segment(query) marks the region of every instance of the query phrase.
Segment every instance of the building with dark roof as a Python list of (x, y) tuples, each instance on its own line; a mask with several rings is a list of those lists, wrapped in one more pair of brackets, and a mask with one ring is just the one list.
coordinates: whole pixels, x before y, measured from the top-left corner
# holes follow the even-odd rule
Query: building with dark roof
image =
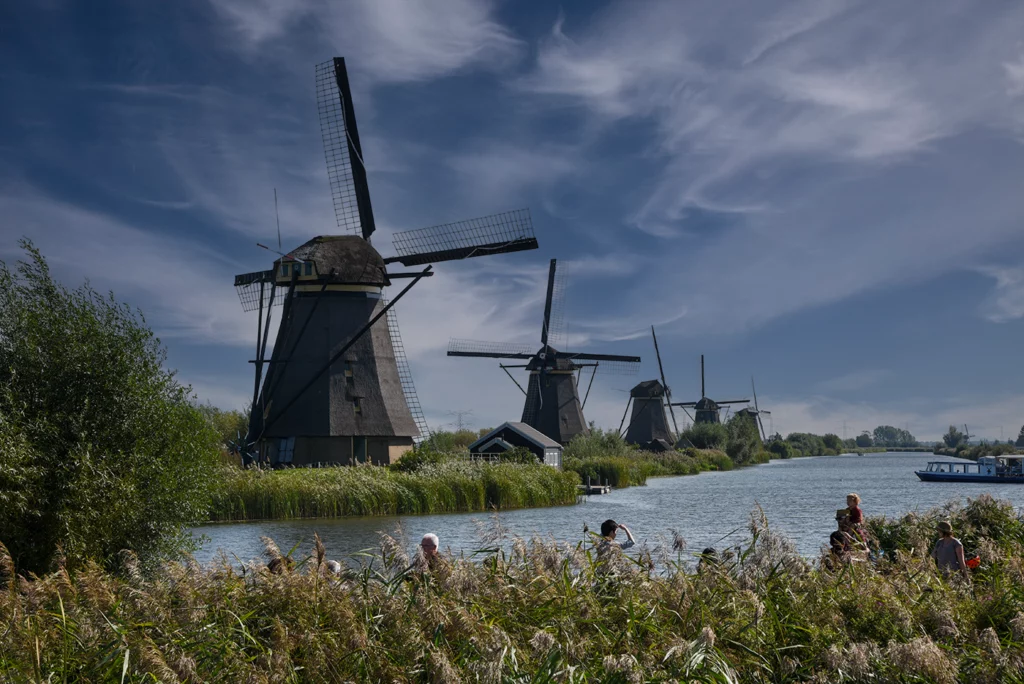
[(534, 453), (542, 463), (561, 468), (563, 448), (561, 444), (532, 427), (522, 422), (506, 422), (488, 433), (469, 446), (470, 454), (501, 454), (506, 453), (517, 447), (525, 448)]

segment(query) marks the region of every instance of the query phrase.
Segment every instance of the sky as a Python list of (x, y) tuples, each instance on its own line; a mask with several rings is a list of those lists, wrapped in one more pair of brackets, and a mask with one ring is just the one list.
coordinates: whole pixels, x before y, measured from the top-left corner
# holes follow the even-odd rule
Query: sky
[(255, 243), (277, 244), (273, 192), (277, 189), (283, 249), (336, 230), (315, 104), (314, 65), (337, 55), (346, 57), (378, 229), (372, 244), (387, 257), (391, 233), (528, 206), (540, 250), (440, 264), (396, 306), (419, 396), (431, 427), (488, 426), (520, 418), (523, 396), (493, 360), (445, 357), (450, 337), (539, 344), (547, 261), (556, 257), (567, 278), (563, 346), (582, 351), (641, 355), (638, 376), (598, 375), (584, 413), (601, 427), (617, 428), (632, 384), (658, 375), (649, 328), (656, 325), (668, 382), (678, 402), (700, 398), (700, 354), (706, 354), (708, 395), (720, 399), (749, 397), (752, 376), (773, 430), (855, 435), (883, 423), (906, 427), (920, 439), (937, 439), (952, 422), (988, 439), (1015, 437), (1024, 420), (1024, 31), (1024, 3), (747, 2), (743, 1), (547, 2), (468, 0), (187, 0), (171, 3), (49, 1), (0, 5), (0, 259), (13, 263), (25, 236), (41, 248), (59, 279), (73, 287), (84, 281), (140, 308), (168, 350), (168, 362), (203, 402), (239, 409), (251, 398), (256, 314), (243, 312), (233, 287), (234, 274), (267, 269), (274, 257)]

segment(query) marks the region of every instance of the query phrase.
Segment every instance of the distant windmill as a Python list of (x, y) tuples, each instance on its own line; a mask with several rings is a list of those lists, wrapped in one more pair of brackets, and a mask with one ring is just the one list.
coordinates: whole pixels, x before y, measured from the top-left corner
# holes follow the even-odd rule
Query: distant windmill
[[(671, 402), (671, 391), (666, 381), (654, 327), (652, 325), (651, 329), (661, 380), (645, 380), (632, 388), (623, 417), (623, 423), (631, 405), (633, 406), (629, 424), (626, 429), (625, 442), (638, 445), (642, 449), (652, 451), (664, 451), (672, 449), (679, 433)], [(674, 432), (669, 430), (665, 411), (666, 405), (671, 416)], [(621, 422), (619, 432), (623, 432)]]
[(720, 407), (726, 405), (734, 404), (749, 403), (751, 399), (746, 399), (722, 401), (714, 401), (707, 397), (705, 388), (704, 355), (701, 355), (701, 389), (702, 395), (701, 399), (695, 402), (690, 402), (672, 403), (671, 406), (689, 407), (694, 407), (694, 415), (692, 419), (695, 424), (700, 423), (720, 423)]
[(767, 410), (759, 410), (756, 391), (754, 384), (754, 379), (752, 376), (751, 380), (754, 403), (754, 407), (747, 407), (738, 411), (736, 415), (741, 415), (748, 416), (752, 419), (755, 419), (760, 431), (762, 441), (766, 441), (767, 438), (761, 417), (763, 415), (770, 417), (771, 412)]
[[(575, 435), (589, 432), (580, 399), (575, 372), (586, 366), (592, 366), (596, 374), (598, 365), (605, 370), (616, 368), (626, 372), (635, 372), (641, 357), (590, 353), (559, 351), (549, 344), (549, 334), (551, 330), (553, 297), (556, 285), (556, 260), (552, 259), (550, 263), (544, 314), (541, 332), (541, 348), (535, 352), (527, 345), (508, 343), (496, 343), (454, 339), (450, 341), (448, 356), (526, 360), (525, 367), (529, 375), (522, 421), (562, 444), (568, 443)], [(506, 369), (515, 366), (502, 366)]]
[[(253, 400), (244, 454), (257, 450), (261, 460), (274, 466), (358, 462), (388, 463), (412, 447), (415, 439), (425, 436), (426, 428), (392, 307), (422, 277), (432, 275), (430, 267), (409, 273), (389, 271), (388, 265), (397, 262), (407, 267), (538, 248), (527, 210), (394, 234), (395, 256), (384, 258), (369, 242), (375, 226), (361, 147), (344, 59), (336, 58), (315, 67), (317, 101), (337, 227), (344, 234), (317, 236), (287, 254), (282, 254), (270, 270), (237, 275), (234, 282), (245, 311), (259, 310)], [(272, 306), (283, 303), (284, 308), (271, 358), (266, 358)], [(384, 299), (382, 289), (401, 277), (413, 280), (389, 303)]]

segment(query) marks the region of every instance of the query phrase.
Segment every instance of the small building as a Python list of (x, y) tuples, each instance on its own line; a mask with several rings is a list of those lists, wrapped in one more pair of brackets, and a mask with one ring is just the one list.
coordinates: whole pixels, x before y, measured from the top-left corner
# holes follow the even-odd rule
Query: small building
[(523, 447), (535, 454), (540, 461), (548, 465), (560, 468), (562, 464), (563, 445), (523, 422), (506, 422), (488, 433), (469, 446), (470, 454), (486, 455), (507, 453), (516, 447)]

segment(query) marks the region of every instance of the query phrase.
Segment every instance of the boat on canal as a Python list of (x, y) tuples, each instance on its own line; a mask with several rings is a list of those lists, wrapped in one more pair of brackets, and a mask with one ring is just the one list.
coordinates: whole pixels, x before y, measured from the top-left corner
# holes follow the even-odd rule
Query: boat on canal
[(932, 482), (965, 482), (1010, 483), (1024, 484), (1024, 456), (1005, 455), (1001, 456), (982, 456), (975, 462), (951, 461), (935, 461), (929, 462), (926, 470), (914, 472), (920, 480)]

